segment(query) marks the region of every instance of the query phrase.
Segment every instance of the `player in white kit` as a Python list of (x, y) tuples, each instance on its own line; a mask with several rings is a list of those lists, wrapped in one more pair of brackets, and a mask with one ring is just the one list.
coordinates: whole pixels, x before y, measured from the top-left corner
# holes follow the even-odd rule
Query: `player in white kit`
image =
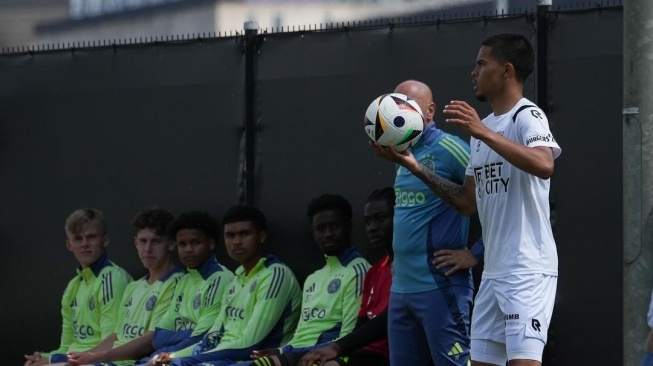
[(452, 183), (421, 167), (409, 152), (398, 153), (391, 149), (377, 152), (401, 164), (423, 180), (437, 195), (464, 214), (471, 214), (478, 209), (485, 245), (485, 266), (479, 291), (476, 298), (471, 323), (471, 353), (473, 366), (498, 365), (520, 366), (533, 366), (540, 365), (555, 298), (558, 261), (549, 218), (549, 195), (550, 179), (554, 169), (554, 159), (560, 155), (561, 150), (550, 132), (547, 119), (542, 110), (523, 97), (523, 84), (534, 68), (534, 52), (526, 37), (514, 34), (501, 34), (483, 40), (472, 75), (477, 100), (490, 102), (493, 112), (481, 122), (476, 111), (464, 101), (452, 101), (443, 109), (448, 122), (463, 126), (471, 135), (471, 156), (463, 186)]

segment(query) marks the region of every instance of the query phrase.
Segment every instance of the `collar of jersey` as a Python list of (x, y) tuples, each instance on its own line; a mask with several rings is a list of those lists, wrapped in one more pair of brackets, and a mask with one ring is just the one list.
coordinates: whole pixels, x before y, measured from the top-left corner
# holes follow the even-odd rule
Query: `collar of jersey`
[(333, 267), (337, 266), (338, 267), (342, 267), (347, 266), (350, 262), (356, 258), (361, 257), (354, 247), (349, 247), (337, 255), (329, 256), (325, 255), (326, 263), (327, 261), (327, 266)]
[(422, 133), (422, 135), (416, 145), (417, 146), (428, 144), (430, 145), (440, 137), (443, 133), (443, 131), (438, 129), (434, 121), (430, 121)]
[(222, 271), (222, 267), (218, 264), (217, 259), (215, 255), (211, 255), (207, 260), (198, 267), (194, 269), (188, 268), (187, 270), (189, 275), (194, 276), (200, 276), (204, 280), (208, 279), (211, 275), (218, 271)]
[(104, 267), (110, 266), (113, 264), (108, 260), (108, 256), (105, 252), (97, 261), (93, 263), (90, 267), (82, 269), (80, 265), (77, 270), (77, 274), (81, 277), (86, 281), (88, 281), (94, 278), (99, 276), (99, 274)]
[(275, 263), (281, 263), (280, 259), (274, 255), (269, 255), (262, 257), (250, 272), (249, 274), (245, 275), (243, 266), (240, 266), (237, 268), (235, 273), (241, 284), (245, 282), (249, 278), (250, 278), (256, 274), (264, 268), (266, 268)]
[[(183, 272), (183, 269), (175, 265), (173, 268), (168, 271), (165, 275), (160, 278), (157, 282), (164, 282), (167, 280), (175, 274), (181, 272)], [(150, 274), (148, 272), (143, 278), (144, 280), (148, 280), (150, 278)]]
[(392, 261), (389, 255), (387, 255), (379, 261), (381, 267), (384, 267), (390, 265)]

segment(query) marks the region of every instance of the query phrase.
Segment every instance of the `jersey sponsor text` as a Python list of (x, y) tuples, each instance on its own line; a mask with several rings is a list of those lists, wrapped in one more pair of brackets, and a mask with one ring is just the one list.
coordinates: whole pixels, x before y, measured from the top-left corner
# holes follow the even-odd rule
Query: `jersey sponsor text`
[(313, 308), (304, 308), (302, 311), (302, 316), (304, 321), (307, 321), (315, 319), (321, 319), (325, 318), (326, 314), (326, 310), (325, 309)]
[(510, 179), (510, 177), (502, 177), (503, 169), (502, 171), (503, 162), (498, 162), (494, 163), (486, 164), (482, 167), (478, 167), (474, 168), (474, 174), (479, 198), (483, 192), (487, 195), (490, 195), (498, 193), (507, 193)]
[(94, 336), (95, 332), (92, 326), (88, 325), (80, 324), (76, 321), (74, 321), (73, 324), (74, 333), (74, 337), (77, 339), (85, 339), (88, 337)]

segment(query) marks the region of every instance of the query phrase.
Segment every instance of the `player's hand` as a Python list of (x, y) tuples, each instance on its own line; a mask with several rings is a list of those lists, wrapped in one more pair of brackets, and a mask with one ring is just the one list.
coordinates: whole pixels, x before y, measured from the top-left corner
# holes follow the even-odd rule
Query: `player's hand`
[(432, 263), (438, 270), (444, 267), (453, 266), (444, 274), (448, 276), (459, 270), (464, 270), (473, 267), (479, 263), (478, 259), (473, 256), (470, 250), (462, 249), (464, 250), (456, 250), (442, 249), (444, 250), (439, 250), (434, 253)]
[(251, 356), (249, 356), (253, 359), (256, 359), (280, 354), (280, 350), (276, 348), (268, 348), (270, 349), (259, 350), (255, 350), (253, 351)]
[(305, 366), (322, 365), (328, 361), (336, 358), (339, 356), (340, 348), (337, 344), (333, 343), (326, 346), (309, 352), (302, 357), (299, 363), (299, 366)]
[(420, 165), (417, 161), (413, 155), (408, 149), (401, 152), (396, 151), (392, 146), (385, 147), (376, 142), (369, 141), (369, 144), (377, 155), (387, 160), (398, 164), (402, 166), (412, 172), (416, 172), (420, 169)]
[(154, 356), (148, 361), (147, 366), (158, 366), (162, 365), (169, 364), (172, 359), (172, 358), (169, 353), (165, 352), (162, 352)]
[(27, 366), (31, 366), (37, 362), (41, 361), (42, 360), (42, 356), (40, 352), (37, 351), (30, 355), (24, 355), (26, 361), (24, 365)]
[(84, 365), (91, 364), (97, 361), (96, 356), (93, 352), (70, 352), (67, 356), (67, 363), (72, 366)]
[(477, 139), (484, 140), (484, 136), (490, 131), (481, 121), (475, 109), (465, 102), (463, 101), (454, 100), (444, 106), (443, 112), (446, 117), (446, 122), (457, 124), (464, 128), (471, 135)]

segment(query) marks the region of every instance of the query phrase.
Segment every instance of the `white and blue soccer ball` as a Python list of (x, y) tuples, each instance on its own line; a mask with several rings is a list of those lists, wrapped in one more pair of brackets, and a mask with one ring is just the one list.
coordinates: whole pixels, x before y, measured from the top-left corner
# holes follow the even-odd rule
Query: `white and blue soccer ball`
[(403, 94), (397, 93), (391, 93), (382, 95), (374, 99), (367, 109), (365, 115), (364, 124), (365, 132), (372, 141), (377, 142), (383, 146), (391, 146), (398, 151), (403, 151), (415, 145), (421, 136), (424, 126), (424, 120), (422, 111), (416, 101)]

